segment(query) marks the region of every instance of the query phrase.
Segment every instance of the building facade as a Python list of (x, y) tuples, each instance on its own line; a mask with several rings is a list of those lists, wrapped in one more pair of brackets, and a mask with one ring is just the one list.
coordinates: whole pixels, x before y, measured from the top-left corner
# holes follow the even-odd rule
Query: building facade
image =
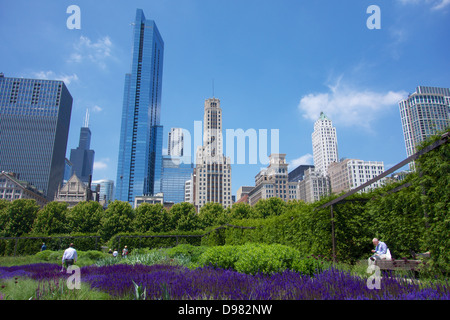
[(415, 92), (399, 102), (399, 107), (407, 157), (411, 156), (418, 151), (417, 147), (420, 143), (436, 133), (445, 129), (450, 126), (450, 89), (446, 88), (418, 86)]
[(332, 122), (322, 111), (319, 118), (314, 125), (314, 130), (312, 135), (313, 158), (315, 169), (315, 173), (327, 175), (328, 165), (333, 162), (338, 162), (338, 149), (336, 129), (332, 124)]
[(99, 201), (99, 187), (92, 188), (91, 185), (87, 184), (80, 180), (76, 174), (73, 174), (66, 184), (60, 186), (54, 201), (67, 203), (69, 208), (72, 208), (80, 202), (85, 201)]
[(70, 161), (72, 165), (72, 174), (74, 173), (85, 183), (89, 183), (89, 180), (92, 178), (95, 153), (95, 151), (90, 149), (91, 137), (91, 131), (89, 127), (89, 115), (87, 111), (85, 121), (83, 125), (80, 130), (79, 144), (76, 149), (71, 149), (70, 156)]
[(321, 198), (330, 194), (330, 186), (328, 177), (324, 175), (320, 172), (316, 172), (315, 168), (312, 167), (304, 171), (304, 176), (303, 180), (297, 182), (297, 199), (310, 203), (320, 200)]
[(288, 173), (288, 163), (286, 163), (286, 154), (271, 154), (269, 158), (269, 166), (258, 173), (255, 177), (255, 186), (248, 194), (248, 203), (253, 206), (261, 199), (267, 199), (273, 197), (277, 197), (285, 201), (293, 200), (297, 199), (297, 183), (289, 182)]
[(34, 186), (25, 181), (19, 181), (15, 173), (7, 172), (0, 172), (0, 199), (4, 199), (9, 201), (13, 201), (17, 199), (34, 199), (38, 205), (42, 207), (46, 205), (48, 201), (43, 193), (41, 192)]
[(160, 124), (161, 102), (164, 42), (154, 21), (146, 19), (142, 10), (137, 8), (133, 34), (133, 46), (131, 72), (125, 75), (123, 107), (119, 147), (119, 151), (115, 198), (133, 204), (136, 196), (157, 194), (161, 187), (160, 183), (162, 160), (162, 128)]
[(59, 185), (63, 180), (65, 168), (65, 159), (73, 99), (63, 81), (16, 78), (9, 78), (0, 73), (0, 171), (15, 172), (21, 181), (26, 181), (42, 192), (50, 202), (55, 196)]
[[(379, 161), (366, 161), (355, 159), (346, 159), (342, 161), (330, 164), (328, 172), (329, 172), (331, 191), (336, 194), (343, 192), (347, 192), (360, 186), (371, 180), (384, 172), (384, 163)], [(361, 190), (361, 192), (366, 192), (379, 187), (383, 186), (385, 182), (385, 178), (383, 178)]]
[(222, 110), (220, 106), (220, 100), (215, 98), (205, 99), (204, 112), (203, 146), (198, 147), (196, 158), (196, 165), (194, 173), (194, 204), (199, 209), (205, 204), (209, 202), (221, 203), (225, 208), (230, 207), (233, 203), (231, 191), (231, 161), (229, 157), (225, 157), (223, 153), (222, 124)]
[(99, 188), (99, 202), (100, 202), (106, 207), (109, 202), (109, 201), (113, 201), (114, 197), (114, 181), (106, 179), (100, 179), (102, 180), (98, 180), (92, 181), (92, 185), (91, 183), (93, 189)]
[(185, 187), (186, 181), (190, 179), (193, 173), (193, 164), (189, 163), (190, 161), (183, 157), (175, 156), (163, 156), (163, 172), (161, 182), (162, 186), (161, 191), (164, 195), (165, 202), (180, 203), (185, 201)]
[(171, 128), (171, 129), (168, 135), (168, 155), (171, 156), (180, 156), (178, 157), (184, 156), (184, 140), (183, 129), (181, 128)]

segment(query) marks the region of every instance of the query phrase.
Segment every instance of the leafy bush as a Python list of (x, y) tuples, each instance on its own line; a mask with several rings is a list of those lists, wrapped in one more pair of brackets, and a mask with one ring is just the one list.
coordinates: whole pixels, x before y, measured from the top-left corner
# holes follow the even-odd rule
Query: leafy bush
[(288, 246), (277, 244), (270, 245), (266, 244), (258, 244), (246, 243), (248, 244), (235, 246), (229, 245), (208, 248), (200, 257), (199, 260), (199, 266), (210, 266), (228, 269), (232, 269), (239, 272), (254, 275), (258, 273), (271, 274), (283, 272), (285, 270), (293, 270), (311, 276), (330, 264), (316, 257), (303, 258), (298, 250)]

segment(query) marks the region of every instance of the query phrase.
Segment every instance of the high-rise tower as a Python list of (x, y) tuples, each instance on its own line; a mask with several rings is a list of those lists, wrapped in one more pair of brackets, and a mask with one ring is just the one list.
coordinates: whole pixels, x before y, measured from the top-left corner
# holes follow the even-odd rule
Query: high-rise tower
[(70, 161), (72, 164), (72, 172), (76, 174), (81, 181), (87, 184), (92, 179), (95, 151), (90, 149), (91, 137), (91, 132), (89, 126), (89, 113), (87, 109), (85, 120), (83, 125), (80, 130), (79, 146), (75, 149), (71, 149), (70, 157)]
[(319, 118), (314, 125), (314, 131), (312, 134), (313, 158), (315, 168), (315, 172), (319, 174), (327, 175), (328, 165), (333, 162), (338, 162), (338, 154), (337, 141), (336, 128), (332, 126), (332, 122), (322, 111)]
[(203, 146), (198, 147), (196, 158), (196, 166), (194, 174), (194, 190), (195, 204), (200, 208), (205, 204), (209, 202), (214, 202), (222, 204), (225, 208), (232, 205), (231, 187), (231, 169), (230, 158), (223, 155), (222, 124), (222, 110), (220, 106), (220, 100), (215, 98), (205, 100), (204, 113), (204, 121)]
[(34, 185), (46, 195), (48, 200), (53, 200), (59, 185), (63, 181), (66, 151), (73, 99), (63, 81), (16, 78), (5, 77), (0, 72), (0, 171), (14, 172), (20, 179)]
[(125, 79), (122, 120), (120, 139), (115, 199), (134, 203), (134, 197), (143, 195), (154, 194), (160, 191), (161, 166), (162, 158), (162, 126), (160, 126), (161, 99), (163, 64), (164, 43), (154, 21), (146, 19), (142, 10), (137, 8), (134, 25), (132, 62), (131, 73), (125, 75)]
[(450, 126), (450, 88), (445, 88), (418, 86), (415, 92), (399, 102), (399, 106), (407, 156), (410, 156), (417, 152), (416, 147), (424, 140), (442, 130)]

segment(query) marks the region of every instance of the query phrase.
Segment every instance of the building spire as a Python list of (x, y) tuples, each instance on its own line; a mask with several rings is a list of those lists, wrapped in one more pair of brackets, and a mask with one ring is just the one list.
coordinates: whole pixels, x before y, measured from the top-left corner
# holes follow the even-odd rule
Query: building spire
[(88, 128), (89, 126), (89, 109), (86, 109), (86, 113), (84, 121), (83, 126), (84, 127)]

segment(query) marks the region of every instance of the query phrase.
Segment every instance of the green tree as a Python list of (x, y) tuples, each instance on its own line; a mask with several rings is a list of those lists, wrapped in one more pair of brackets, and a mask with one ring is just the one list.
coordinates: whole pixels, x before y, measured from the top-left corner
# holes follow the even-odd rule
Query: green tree
[(210, 227), (211, 226), (222, 225), (228, 223), (230, 219), (226, 212), (221, 204), (217, 203), (210, 202), (205, 204), (199, 211), (199, 218), (202, 228)]
[(230, 218), (233, 219), (243, 219), (256, 218), (256, 214), (255, 210), (250, 204), (241, 202), (242, 203), (234, 203), (231, 208), (230, 211)]
[(103, 216), (101, 220), (101, 235), (104, 240), (108, 240), (114, 235), (120, 232), (128, 232), (132, 231), (132, 224), (134, 217), (134, 210), (128, 202), (117, 200), (113, 201), (115, 202), (110, 203), (108, 207), (105, 211)]
[(41, 209), (38, 212), (32, 228), (33, 233), (49, 235), (56, 234), (66, 233), (68, 230), (67, 218), (68, 208), (68, 204), (64, 202), (59, 202), (53, 201), (48, 203)]
[(177, 203), (172, 206), (169, 212), (169, 218), (171, 230), (190, 231), (198, 229), (200, 226), (200, 221), (193, 204), (183, 202), (181, 203)]
[(257, 213), (260, 217), (265, 218), (272, 216), (278, 216), (284, 213), (287, 207), (286, 202), (285, 202), (281, 199), (277, 197), (273, 197), (266, 199), (262, 199), (257, 202), (254, 207)]
[(101, 204), (95, 201), (83, 201), (71, 208), (68, 214), (68, 223), (70, 232), (85, 233), (96, 233), (100, 231), (101, 227), (102, 218), (104, 214), (104, 210)]
[(5, 228), (7, 221), (7, 215), (6, 211), (10, 204), (10, 201), (8, 201), (5, 199), (0, 199), (0, 236), (3, 236), (5, 233)]
[(168, 231), (169, 226), (169, 215), (166, 209), (160, 204), (154, 204), (144, 203), (135, 208), (135, 217), (133, 223), (133, 230), (136, 232), (153, 232), (158, 233)]
[(35, 200), (31, 199), (16, 199), (8, 206), (3, 209), (4, 214), (2, 219), (4, 224), (4, 232), (5, 236), (10, 236), (14, 237), (21, 236), (30, 232), (40, 207), (37, 204)]

